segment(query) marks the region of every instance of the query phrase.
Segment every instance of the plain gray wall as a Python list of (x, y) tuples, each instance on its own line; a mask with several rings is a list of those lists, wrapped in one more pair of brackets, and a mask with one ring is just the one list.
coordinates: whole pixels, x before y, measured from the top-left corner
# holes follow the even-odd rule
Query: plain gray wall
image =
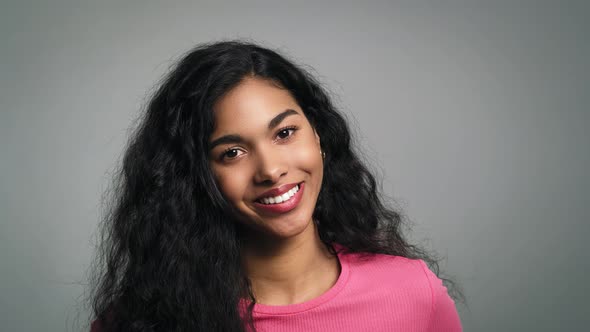
[(584, 239), (589, 235), (590, 180), (589, 39), (590, 6), (585, 1), (430, 1), (356, 2), (318, 1), (288, 5), (276, 1), (218, 2), (135, 1), (3, 1), (0, 11), (0, 160), (0, 330), (5, 331), (61, 331), (78, 329), (86, 313), (79, 309), (84, 277), (93, 253), (92, 239), (100, 216), (100, 196), (109, 183), (109, 173), (121, 155), (128, 129), (150, 90), (179, 56), (197, 43), (230, 38), (248, 38), (286, 53), (300, 63), (311, 66), (336, 97), (337, 105), (354, 120), (360, 142), (372, 162), (381, 166), (385, 192), (395, 198), (415, 225), (414, 239), (430, 239), (430, 246), (446, 257), (444, 270), (456, 276), (467, 296), (469, 308), (459, 307), (466, 331), (540, 331), (581, 330), (589, 326), (589, 257)]

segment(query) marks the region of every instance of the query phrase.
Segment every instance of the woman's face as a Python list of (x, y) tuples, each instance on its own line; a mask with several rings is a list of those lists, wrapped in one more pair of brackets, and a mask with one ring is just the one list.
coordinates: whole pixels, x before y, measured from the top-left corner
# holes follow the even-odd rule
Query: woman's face
[(250, 230), (277, 238), (282, 239), (298, 235), (313, 224), (312, 216), (321, 186), (323, 174), (323, 163), (320, 146), (320, 139), (308, 121), (300, 107), (288, 91), (280, 88), (266, 80), (249, 77), (244, 80), (216, 103), (214, 108), (216, 128), (210, 138), (210, 164), (217, 182), (224, 196), (235, 209), (237, 213), (237, 219), (247, 225)]

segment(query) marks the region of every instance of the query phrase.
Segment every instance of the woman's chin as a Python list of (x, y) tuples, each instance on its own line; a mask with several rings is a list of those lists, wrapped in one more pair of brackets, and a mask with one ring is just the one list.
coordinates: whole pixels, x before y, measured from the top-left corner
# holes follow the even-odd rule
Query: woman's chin
[(259, 240), (267, 239), (268, 240), (281, 241), (290, 239), (309, 233), (305, 231), (313, 230), (314, 224), (310, 220), (306, 222), (296, 221), (292, 222), (286, 221), (273, 221), (273, 224), (266, 224), (266, 223), (254, 225), (245, 225), (248, 234), (246, 236), (255, 238)]

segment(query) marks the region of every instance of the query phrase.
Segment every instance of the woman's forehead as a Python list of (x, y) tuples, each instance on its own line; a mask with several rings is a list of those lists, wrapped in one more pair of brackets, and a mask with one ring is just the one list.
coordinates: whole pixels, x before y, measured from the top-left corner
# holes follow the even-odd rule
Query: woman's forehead
[(297, 115), (304, 116), (299, 106), (288, 90), (279, 88), (270, 81), (253, 78), (248, 78), (241, 82), (238, 86), (231, 90), (214, 105), (215, 129), (213, 135), (247, 128), (256, 128), (260, 129), (267, 128), (270, 123), (274, 118), (288, 110), (292, 110), (289, 115)]

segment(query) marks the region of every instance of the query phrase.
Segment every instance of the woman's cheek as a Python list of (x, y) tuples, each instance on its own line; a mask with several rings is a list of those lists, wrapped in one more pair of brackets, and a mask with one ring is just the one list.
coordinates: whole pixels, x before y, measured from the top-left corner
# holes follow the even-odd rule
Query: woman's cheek
[(319, 149), (316, 145), (309, 141), (307, 144), (301, 146), (297, 149), (293, 155), (294, 160), (305, 170), (309, 172), (317, 171), (318, 168), (322, 169), (322, 160)]
[(241, 192), (240, 188), (241, 178), (239, 172), (232, 172), (230, 169), (226, 169), (222, 172), (216, 174), (218, 184), (222, 193), (229, 202), (234, 205), (240, 196), (241, 198), (240, 192)]

